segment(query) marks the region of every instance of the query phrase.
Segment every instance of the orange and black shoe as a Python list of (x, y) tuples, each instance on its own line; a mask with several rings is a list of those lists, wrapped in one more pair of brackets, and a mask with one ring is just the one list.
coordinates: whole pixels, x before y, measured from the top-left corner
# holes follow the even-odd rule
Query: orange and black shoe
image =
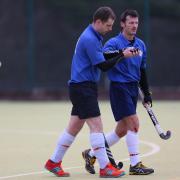
[(100, 169), (100, 178), (117, 178), (125, 175), (125, 171), (115, 168), (111, 163), (108, 163), (106, 167), (104, 169)]
[(143, 162), (141, 162), (137, 163), (135, 166), (131, 166), (131, 164), (129, 170), (129, 175), (146, 175), (154, 173), (154, 169), (146, 167), (146, 166), (141, 163)]
[(46, 162), (45, 167), (46, 169), (54, 174), (59, 177), (68, 177), (71, 175), (67, 172), (63, 172), (65, 171), (63, 170), (61, 165), (61, 161), (58, 163), (56, 163), (52, 161), (50, 159)]
[(94, 156), (92, 157), (89, 155), (90, 149), (88, 149), (84, 151), (83, 150), (82, 155), (85, 161), (85, 168), (89, 173), (94, 174), (95, 174), (94, 163), (95, 165), (96, 157)]

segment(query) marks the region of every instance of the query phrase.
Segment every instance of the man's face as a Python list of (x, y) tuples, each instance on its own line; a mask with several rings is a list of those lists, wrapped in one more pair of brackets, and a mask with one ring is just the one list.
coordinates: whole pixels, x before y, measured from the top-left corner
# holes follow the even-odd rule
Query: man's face
[(101, 20), (97, 20), (99, 21), (98, 24), (99, 22), (99, 27), (98, 30), (99, 28), (98, 32), (103, 35), (104, 35), (109, 32), (112, 31), (113, 23), (114, 25), (114, 20), (111, 18), (110, 17), (107, 21), (103, 22)]
[(122, 31), (128, 35), (136, 35), (137, 30), (139, 21), (138, 22), (138, 17), (134, 17), (128, 16), (127, 15), (126, 20), (125, 22), (121, 22), (121, 27), (124, 29)]

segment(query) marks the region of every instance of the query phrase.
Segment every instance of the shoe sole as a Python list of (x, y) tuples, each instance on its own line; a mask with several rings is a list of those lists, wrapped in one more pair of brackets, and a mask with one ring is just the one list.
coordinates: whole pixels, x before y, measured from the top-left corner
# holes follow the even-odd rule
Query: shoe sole
[[(52, 173), (58, 177), (70, 177), (70, 175), (59, 175), (52, 172)], [(50, 172), (51, 172), (51, 171), (50, 170)]]
[(59, 175), (54, 172), (50, 170), (45, 167), (45, 169), (54, 174), (55, 176), (60, 177), (70, 177), (70, 174), (60, 175)]
[(117, 178), (121, 177), (125, 175), (125, 172), (123, 172), (118, 176), (101, 176), (101, 175), (98, 177), (103, 178)]
[(142, 173), (130, 172), (129, 175), (148, 175), (153, 173), (155, 172)]

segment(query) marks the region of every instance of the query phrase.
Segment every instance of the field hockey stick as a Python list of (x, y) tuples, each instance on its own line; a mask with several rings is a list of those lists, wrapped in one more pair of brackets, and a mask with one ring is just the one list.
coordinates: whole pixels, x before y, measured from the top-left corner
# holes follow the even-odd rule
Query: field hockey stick
[[(171, 136), (171, 131), (168, 130), (165, 134), (164, 132), (160, 126), (160, 125), (151, 107), (147, 104), (144, 105), (144, 106), (149, 115), (156, 130), (160, 137), (165, 140), (169, 139)], [(140, 89), (139, 87), (139, 93), (142, 100), (143, 102), (144, 96), (141, 90)]]
[(116, 163), (113, 156), (108, 144), (104, 134), (102, 135), (104, 135), (105, 145), (107, 155), (109, 160), (114, 167), (120, 169), (123, 167), (123, 163), (121, 162), (120, 161), (117, 165)]

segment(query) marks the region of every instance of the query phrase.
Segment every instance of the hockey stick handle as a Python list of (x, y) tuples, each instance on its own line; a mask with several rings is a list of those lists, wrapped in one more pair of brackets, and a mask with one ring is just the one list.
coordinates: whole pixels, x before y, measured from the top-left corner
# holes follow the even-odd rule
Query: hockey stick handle
[(106, 139), (104, 133), (103, 134), (105, 142), (105, 146), (107, 155), (109, 160), (114, 167), (120, 169), (123, 167), (123, 163), (121, 162), (118, 163), (118, 166), (116, 163), (113, 156), (108, 144)]
[(152, 110), (148, 105), (143, 106), (145, 107), (154, 125), (156, 130), (160, 136), (161, 133), (163, 133), (163, 131), (160, 126), (159, 123)]
[[(144, 105), (144, 106), (146, 109), (155, 128), (160, 137), (165, 140), (169, 139), (171, 136), (171, 131), (168, 130), (165, 134), (162, 129), (163, 128), (161, 128), (159, 123), (154, 113), (153, 112), (152, 108), (147, 104)], [(144, 97), (142, 92), (139, 87), (139, 93), (142, 100), (143, 102)]]
[(117, 167), (117, 165), (115, 161), (111, 151), (108, 144), (104, 134), (102, 135), (104, 135), (105, 145), (107, 155), (109, 160), (114, 167)]

